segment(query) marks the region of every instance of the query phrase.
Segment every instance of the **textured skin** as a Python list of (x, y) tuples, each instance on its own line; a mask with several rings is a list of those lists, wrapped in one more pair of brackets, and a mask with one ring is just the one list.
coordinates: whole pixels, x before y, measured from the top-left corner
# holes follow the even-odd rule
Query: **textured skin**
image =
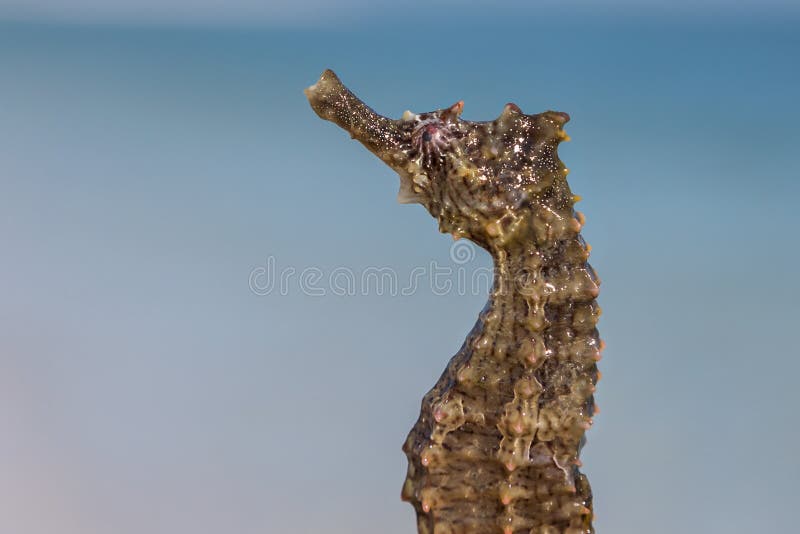
[(343, 86), (334, 73), (327, 70), (316, 84), (305, 91), (316, 114), (341, 126), (401, 175), (400, 202), (420, 202), (439, 221), (440, 231), (471, 240), (490, 251), (495, 263), (495, 283), (487, 305), (458, 353), (453, 357), (440, 379), (422, 401), (421, 413), (403, 448), (410, 464), (401, 496), (416, 508), (419, 534), (543, 534), (592, 532), (592, 494), (586, 477), (579, 472), (579, 452), (595, 409), (592, 394), (599, 376), (596, 365), (603, 347), (595, 327), (601, 312), (595, 301), (600, 281), (587, 262), (589, 248), (579, 234), (585, 219), (573, 207), (576, 200), (566, 182), (567, 170), (557, 156), (557, 145), (568, 138), (561, 127), (570, 119), (567, 114), (550, 111), (535, 115), (524, 115), (515, 104), (507, 104), (497, 120), (486, 122), (463, 121), (459, 117), (463, 104), (420, 115), (408, 112), (397, 121), (376, 114)]

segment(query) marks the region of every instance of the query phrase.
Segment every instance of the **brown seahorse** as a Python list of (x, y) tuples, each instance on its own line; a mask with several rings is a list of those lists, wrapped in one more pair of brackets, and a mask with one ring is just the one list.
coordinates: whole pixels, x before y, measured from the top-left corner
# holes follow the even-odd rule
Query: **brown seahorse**
[(595, 410), (593, 394), (599, 375), (596, 365), (603, 347), (596, 326), (601, 311), (596, 302), (599, 280), (587, 261), (590, 249), (579, 233), (585, 221), (565, 178), (568, 172), (556, 154), (559, 143), (569, 139), (562, 127), (570, 119), (566, 113), (550, 111), (529, 116), (509, 102), (496, 120), (484, 122), (461, 121), (462, 102), (441, 110), (418, 114), (408, 111), (397, 121), (378, 115), (349, 91), (329, 69), (305, 92), (316, 114), (341, 126), (400, 175), (400, 203), (420, 202), (439, 222), (440, 231), (471, 240), (489, 251), (495, 263), (495, 278), (489, 301), (463, 345), (431, 391), (423, 398), (420, 415), (403, 448), (410, 464), (401, 496), (415, 507), (419, 534), (571, 534), (592, 533), (592, 496), (587, 477), (579, 472), (579, 453)]

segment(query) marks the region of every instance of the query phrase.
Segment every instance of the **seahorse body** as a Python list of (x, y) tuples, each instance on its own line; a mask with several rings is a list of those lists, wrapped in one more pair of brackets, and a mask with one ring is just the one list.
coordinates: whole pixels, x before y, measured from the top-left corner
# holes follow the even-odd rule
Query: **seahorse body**
[(584, 222), (565, 178), (568, 171), (557, 157), (557, 145), (568, 138), (562, 127), (570, 118), (564, 113), (550, 111), (526, 116), (515, 104), (507, 104), (497, 120), (484, 122), (461, 121), (462, 103), (428, 113), (407, 112), (397, 121), (376, 114), (345, 88), (333, 72), (327, 71), (306, 93), (316, 114), (341, 126), (401, 175), (399, 202), (419, 202), (439, 221), (440, 231), (471, 240), (491, 252), (495, 265), (495, 282), (489, 301), (459, 352), (453, 357), (439, 380), (423, 400), (420, 414), (403, 447), (410, 465), (401, 496), (415, 507), (419, 534), (575, 534), (592, 532), (592, 496), (587, 478), (579, 470), (579, 453), (595, 410), (593, 397), (602, 345), (595, 327), (601, 312), (596, 302), (599, 280), (587, 261), (590, 248), (579, 235)]

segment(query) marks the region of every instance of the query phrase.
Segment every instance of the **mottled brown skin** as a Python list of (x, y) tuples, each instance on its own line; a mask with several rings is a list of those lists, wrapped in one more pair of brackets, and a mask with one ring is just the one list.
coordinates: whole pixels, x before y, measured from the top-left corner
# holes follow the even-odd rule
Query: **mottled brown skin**
[(587, 262), (589, 248), (579, 234), (584, 221), (566, 181), (567, 170), (557, 156), (557, 145), (568, 138), (561, 127), (570, 119), (567, 114), (550, 111), (535, 115), (524, 115), (517, 106), (508, 103), (497, 120), (486, 122), (463, 121), (459, 117), (463, 104), (419, 115), (407, 111), (399, 121), (377, 115), (343, 86), (334, 73), (327, 70), (316, 84), (305, 91), (316, 114), (341, 126), (401, 175), (400, 202), (420, 202), (438, 220), (441, 231), (472, 240), (489, 251), (495, 261), (495, 283), (488, 303), (459, 352), (454, 356), (438, 382), (422, 401), (421, 413), (403, 448), (410, 463), (401, 496), (416, 508), (419, 534), (543, 534), (592, 532), (592, 494), (586, 477), (579, 472), (579, 452), (595, 409), (592, 394), (599, 376), (596, 365), (602, 346), (596, 327), (600, 312), (595, 300), (600, 282)]

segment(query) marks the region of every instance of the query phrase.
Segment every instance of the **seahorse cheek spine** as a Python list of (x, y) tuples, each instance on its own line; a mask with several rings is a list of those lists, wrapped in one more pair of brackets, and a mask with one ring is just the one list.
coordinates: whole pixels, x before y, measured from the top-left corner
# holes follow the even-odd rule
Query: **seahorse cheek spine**
[(569, 139), (562, 127), (570, 118), (559, 111), (526, 116), (515, 104), (507, 104), (497, 120), (484, 122), (461, 121), (462, 102), (428, 113), (405, 112), (399, 121), (377, 115), (342, 85), (334, 73), (327, 70), (316, 84), (305, 91), (314, 110), (323, 118), (337, 123), (400, 174), (399, 202), (419, 202), (438, 220), (440, 231), (471, 240), (490, 251), (495, 263), (495, 281), (488, 303), (463, 345), (423, 400), (420, 414), (403, 447), (410, 463), (401, 496), (415, 507), (419, 534), (548, 534), (592, 533), (592, 494), (586, 477), (579, 472), (579, 453), (595, 410), (593, 395), (599, 375), (596, 365), (603, 347), (595, 327), (601, 312), (596, 302), (600, 280), (587, 261), (590, 248), (579, 235), (585, 219), (573, 206), (580, 199), (572, 195), (566, 180), (567, 170), (557, 156), (557, 144)]

